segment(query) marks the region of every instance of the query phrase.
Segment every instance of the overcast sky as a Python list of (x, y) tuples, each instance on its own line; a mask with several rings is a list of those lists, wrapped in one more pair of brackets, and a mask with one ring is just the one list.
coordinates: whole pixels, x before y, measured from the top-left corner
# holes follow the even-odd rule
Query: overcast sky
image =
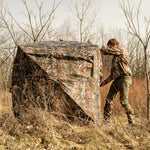
[[(125, 23), (124, 18), (122, 11), (118, 6), (118, 0), (95, 0), (96, 6), (100, 9), (98, 17), (100, 21), (104, 26), (106, 28), (115, 27), (120, 28), (124, 27)], [(56, 21), (58, 25), (61, 25), (64, 19), (70, 18), (69, 17), (70, 15), (69, 0), (64, 0), (57, 10), (56, 17), (57, 15)], [(23, 20), (23, 16), (22, 18), (20, 14), (23, 13), (23, 8), (21, 2), (21, 0), (5, 0), (8, 4), (8, 6), (13, 13), (17, 18), (18, 19)], [(144, 16), (150, 17), (150, 10), (149, 8), (150, 4), (150, 0), (142, 0), (141, 10)], [(34, 5), (32, 2), (32, 0), (28, 0), (26, 1), (30, 2), (30, 6), (34, 11)], [(43, 0), (47, 5), (48, 8), (49, 6), (49, 2), (54, 1), (52, 0)], [(139, 3), (139, 0), (128, 0), (135, 4)], [(38, 1), (40, 0), (36, 0)]]

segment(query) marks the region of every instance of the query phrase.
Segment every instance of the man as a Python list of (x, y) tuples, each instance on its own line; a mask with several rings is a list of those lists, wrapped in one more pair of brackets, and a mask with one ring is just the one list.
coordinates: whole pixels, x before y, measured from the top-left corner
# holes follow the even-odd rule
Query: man
[(133, 117), (134, 113), (129, 103), (128, 102), (129, 88), (132, 83), (132, 73), (130, 68), (130, 64), (129, 57), (127, 51), (123, 45), (122, 47), (116, 39), (110, 39), (107, 44), (108, 48), (103, 48), (101, 49), (101, 53), (105, 55), (113, 55), (112, 64), (111, 73), (108, 77), (108, 78), (101, 82), (100, 86), (102, 87), (108, 83), (113, 80), (112, 84), (111, 85), (107, 96), (106, 103), (104, 109), (104, 118), (106, 122), (110, 122), (111, 111), (112, 107), (112, 102), (119, 91), (120, 95), (120, 100), (121, 104), (124, 108), (126, 112), (128, 119), (129, 124), (134, 124), (134, 120)]

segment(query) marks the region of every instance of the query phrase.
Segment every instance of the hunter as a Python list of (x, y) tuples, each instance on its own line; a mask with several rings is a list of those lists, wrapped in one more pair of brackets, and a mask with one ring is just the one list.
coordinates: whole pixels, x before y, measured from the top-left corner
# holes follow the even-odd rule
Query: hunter
[(104, 121), (108, 123), (109, 122), (110, 122), (111, 113), (113, 100), (119, 91), (120, 95), (120, 102), (126, 112), (129, 124), (134, 124), (134, 112), (129, 103), (128, 102), (129, 89), (132, 83), (132, 73), (131, 71), (129, 57), (127, 51), (125, 47), (120, 45), (120, 43), (115, 39), (110, 39), (107, 44), (108, 47), (106, 48), (101, 48), (100, 50), (102, 54), (107, 55), (113, 55), (112, 62), (111, 70), (111, 74), (104, 80), (101, 82), (100, 87), (101, 87), (113, 80), (112, 84), (111, 85), (107, 96), (105, 105), (104, 110)]

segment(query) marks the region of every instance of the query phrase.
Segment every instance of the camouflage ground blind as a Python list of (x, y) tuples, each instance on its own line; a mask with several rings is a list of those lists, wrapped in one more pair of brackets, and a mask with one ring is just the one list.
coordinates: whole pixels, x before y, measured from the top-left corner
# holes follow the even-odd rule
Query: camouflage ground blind
[(52, 111), (56, 111), (61, 113), (68, 114), (68, 116), (82, 115), (84, 116), (86, 115), (91, 118), (97, 123), (100, 124), (100, 95), (99, 88), (100, 84), (101, 68), (101, 57), (99, 49), (97, 45), (90, 45), (85, 43), (81, 43), (74, 41), (49, 41), (45, 42), (42, 42), (25, 45), (20, 45), (18, 48), (16, 57), (14, 61), (13, 67), (12, 80), (12, 97), (13, 101), (14, 113), (17, 117), (25, 111), (30, 108), (31, 104), (34, 107), (39, 107), (43, 109), (47, 109)]

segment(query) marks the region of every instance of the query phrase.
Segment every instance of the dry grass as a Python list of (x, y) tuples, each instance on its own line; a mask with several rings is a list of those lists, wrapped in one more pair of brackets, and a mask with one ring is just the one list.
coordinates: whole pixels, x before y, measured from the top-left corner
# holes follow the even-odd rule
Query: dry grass
[[(83, 122), (70, 123), (67, 119), (65, 121), (59, 117), (59, 119), (56, 115), (48, 113), (37, 108), (36, 111), (32, 111), (32, 119), (30, 116), (26, 116), (25, 121), (21, 122), (16, 117), (15, 119), (12, 112), (11, 93), (1, 91), (0, 94), (0, 149), (5, 150), (5, 149), (12, 150), (50, 150), (48, 149), (57, 150), (120, 150), (130, 149), (141, 150), (146, 150), (150, 149), (150, 125), (146, 119), (146, 91), (145, 86), (143, 79), (134, 79), (130, 92), (129, 100), (136, 114), (135, 118), (136, 124), (135, 126), (127, 126), (127, 119), (123, 110), (119, 102), (119, 97), (117, 96), (114, 101), (114, 104), (111, 124), (106, 125), (96, 126), (92, 121), (87, 124)], [(101, 88), (102, 94), (102, 113), (103, 109), (105, 98), (109, 89), (109, 85), (104, 88)]]

